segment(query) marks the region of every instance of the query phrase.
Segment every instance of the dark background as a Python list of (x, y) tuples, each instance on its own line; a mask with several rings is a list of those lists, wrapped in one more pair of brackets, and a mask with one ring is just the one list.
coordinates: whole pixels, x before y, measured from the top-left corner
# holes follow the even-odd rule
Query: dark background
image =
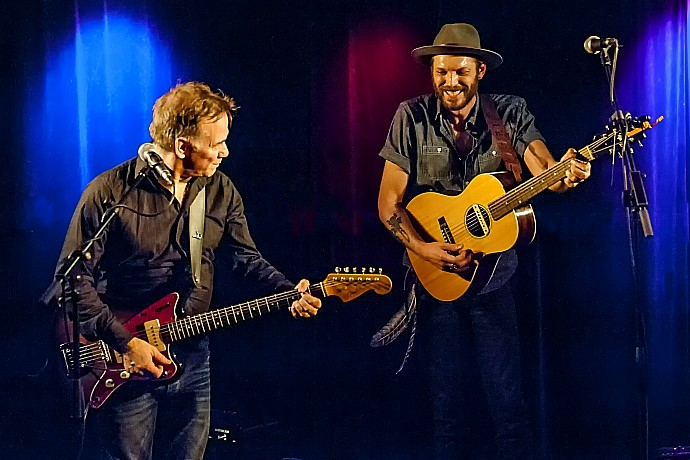
[[(585, 146), (610, 116), (605, 78), (598, 59), (583, 52), (582, 43), (589, 34), (618, 37), (622, 43), (634, 43), (640, 31), (667, 3), (634, 1), (527, 2), (363, 1), (148, 2), (110, 2), (108, 9), (157, 19), (160, 34), (178, 57), (181, 76), (206, 82), (234, 96), (241, 107), (230, 137), (231, 158), (222, 165), (242, 193), (253, 237), (266, 258), (294, 280), (320, 281), (337, 266), (379, 267), (394, 280), (394, 292), (382, 298), (370, 292), (348, 305), (329, 297), (317, 318), (300, 322), (280, 314), (247, 323), (213, 336), (214, 428), (229, 429), (234, 442), (212, 440), (208, 457), (335, 459), (413, 459), (429, 457), (429, 416), (425, 380), (418, 352), (414, 351), (403, 373), (395, 375), (407, 347), (407, 335), (385, 349), (370, 349), (368, 340), (402, 304), (404, 273), (400, 266), (401, 250), (377, 219), (376, 194), (383, 163), (377, 156), (398, 102), (430, 90), (427, 71), (408, 58), (411, 48), (431, 43), (442, 23), (471, 22), (480, 30), (483, 45), (502, 53), (505, 63), (482, 82), (482, 91), (511, 93), (525, 97), (556, 158), (569, 147)], [(514, 282), (519, 307), (526, 390), (533, 413), (535, 432), (547, 459), (633, 459), (638, 441), (635, 353), (635, 305), (648, 308), (631, 275), (618, 171), (605, 160), (593, 165), (593, 179), (568, 195), (543, 195), (536, 200), (538, 241), (520, 250), (521, 266)], [(63, 400), (42, 370), (48, 313), (35, 302), (49, 283), (71, 212), (59, 213), (38, 226), (26, 226), (26, 184), (31, 173), (32, 149), (41, 149), (42, 132), (35, 132), (35, 144), (25, 142), (32, 111), (25, 101), (42, 77), (49, 45), (74, 29), (74, 5), (69, 2), (30, 0), (3, 8), (0, 38), (4, 137), (0, 235), (3, 330), (0, 430), (7, 458), (64, 458), (70, 430), (59, 409)], [(651, 404), (650, 447), (690, 444), (687, 392), (669, 406)], [(238, 280), (227, 281), (221, 265), (215, 302), (221, 306), (266, 294), (260, 288)], [(489, 459), (490, 426), (482, 400), (476, 401), (473, 434), (477, 455)], [(688, 390), (687, 354), (679, 354), (672, 388)], [(81, 16), (104, 8), (101, 2), (78, 2)], [(41, 178), (57, 186), (73, 179), (69, 176)], [(675, 318), (687, 335), (687, 316)]]

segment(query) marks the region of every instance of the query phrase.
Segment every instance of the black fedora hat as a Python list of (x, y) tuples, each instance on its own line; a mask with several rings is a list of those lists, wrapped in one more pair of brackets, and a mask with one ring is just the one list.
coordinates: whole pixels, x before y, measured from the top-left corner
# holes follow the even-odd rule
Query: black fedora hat
[(480, 39), (478, 32), (474, 26), (466, 23), (454, 23), (444, 25), (439, 32), (434, 40), (433, 45), (415, 48), (411, 53), (412, 57), (421, 64), (426, 66), (430, 65), (431, 57), (438, 55), (458, 55), (475, 57), (486, 63), (488, 69), (497, 68), (503, 61), (501, 55), (493, 51), (481, 48)]

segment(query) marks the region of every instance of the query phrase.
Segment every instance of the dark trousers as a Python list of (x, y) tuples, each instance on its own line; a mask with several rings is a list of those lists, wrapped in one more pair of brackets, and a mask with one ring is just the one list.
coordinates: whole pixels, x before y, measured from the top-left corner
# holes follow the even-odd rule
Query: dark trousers
[(82, 460), (144, 460), (157, 459), (202, 460), (210, 428), (210, 381), (208, 343), (204, 342), (181, 350), (177, 354), (183, 366), (180, 378), (170, 384), (154, 387), (134, 382), (122, 386), (101, 409), (90, 411), (87, 416)]
[(498, 289), (478, 296), (462, 297), (454, 302), (441, 302), (434, 299), (425, 292), (421, 292), (418, 297), (419, 326), (429, 361), (430, 388), (433, 406), (433, 416), (434, 446), (437, 459), (453, 459), (466, 458), (463, 435), (472, 422), (464, 416), (465, 398), (474, 397), (466, 394), (468, 370), (473, 360), (478, 367), (482, 385), (496, 432), (497, 449), (495, 458), (525, 460), (534, 458), (526, 405), (521, 391), (520, 355), (515, 308), (511, 290), (507, 284)]

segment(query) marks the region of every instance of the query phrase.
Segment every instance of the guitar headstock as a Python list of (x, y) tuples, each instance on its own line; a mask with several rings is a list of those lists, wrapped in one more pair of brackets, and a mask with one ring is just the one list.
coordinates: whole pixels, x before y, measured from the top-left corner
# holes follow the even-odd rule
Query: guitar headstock
[(343, 302), (347, 302), (358, 297), (369, 290), (373, 290), (378, 294), (386, 294), (390, 292), (392, 288), (392, 280), (387, 276), (382, 274), (382, 269), (375, 270), (374, 268), (352, 268), (346, 267), (342, 269), (336, 268), (334, 273), (330, 273), (323, 282), (324, 292), (329, 296), (333, 295), (339, 297)]
[(662, 115), (652, 122), (650, 116), (636, 117), (634, 118), (627, 114), (621, 124), (623, 124), (625, 129), (621, 128), (620, 124), (611, 126), (607, 125), (604, 133), (596, 137), (593, 142), (579, 151), (579, 152), (586, 160), (590, 161), (605, 153), (610, 154), (629, 143), (635, 141), (642, 145), (641, 141), (646, 135), (646, 131), (654, 127), (664, 119)]
[(627, 137), (634, 140), (640, 140), (640, 138), (644, 138), (646, 135), (644, 131), (651, 129), (661, 122), (665, 118), (662, 116), (658, 117), (654, 122), (651, 122), (651, 117), (647, 116), (644, 116), (639, 118), (634, 118), (630, 120), (630, 128), (627, 133)]

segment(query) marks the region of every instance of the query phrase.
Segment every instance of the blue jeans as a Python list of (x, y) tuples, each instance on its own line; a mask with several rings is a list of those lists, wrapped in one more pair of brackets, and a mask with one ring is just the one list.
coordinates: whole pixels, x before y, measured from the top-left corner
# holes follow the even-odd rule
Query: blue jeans
[(123, 385), (101, 409), (90, 411), (87, 416), (82, 459), (107, 460), (115, 459), (130, 460), (173, 459), (186, 460), (203, 459), (210, 427), (210, 380), (208, 340), (188, 346), (173, 345), (172, 350), (182, 364), (182, 372), (180, 378), (172, 383), (154, 387), (149, 384), (132, 383)]
[(465, 451), (462, 434), (472, 422), (464, 417), (468, 369), (473, 359), (478, 367), (489, 410), (496, 430), (497, 452), (494, 458), (528, 460), (534, 456), (526, 406), (521, 389), (520, 356), (515, 308), (512, 294), (508, 285), (479, 296), (462, 297), (454, 302), (439, 302), (425, 292), (419, 292), (419, 327), (429, 361), (430, 388), (433, 407), (433, 424), (435, 456), (439, 459), (461, 459)]

